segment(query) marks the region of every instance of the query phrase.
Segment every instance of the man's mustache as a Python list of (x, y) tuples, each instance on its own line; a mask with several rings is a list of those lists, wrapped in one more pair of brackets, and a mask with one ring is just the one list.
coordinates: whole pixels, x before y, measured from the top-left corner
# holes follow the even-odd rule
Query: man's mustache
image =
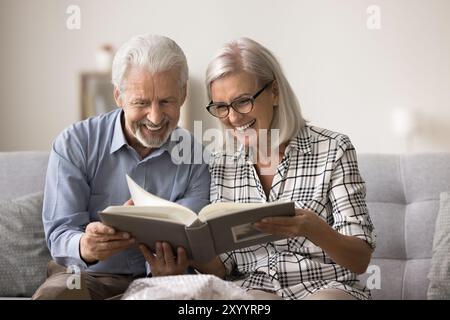
[(152, 128), (156, 128), (165, 126), (170, 121), (166, 118), (159, 123), (160, 124), (155, 124), (152, 122), (148, 120), (144, 121), (139, 121), (137, 124), (137, 126), (145, 125), (150, 127)]

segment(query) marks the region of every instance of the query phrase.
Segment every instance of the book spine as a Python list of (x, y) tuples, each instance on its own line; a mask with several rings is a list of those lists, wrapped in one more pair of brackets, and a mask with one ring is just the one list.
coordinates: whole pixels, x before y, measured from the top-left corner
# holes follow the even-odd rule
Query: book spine
[(186, 227), (186, 233), (190, 246), (192, 254), (192, 259), (199, 262), (207, 262), (214, 258), (216, 255), (213, 238), (210, 231), (208, 224), (206, 223), (199, 226), (194, 226)]

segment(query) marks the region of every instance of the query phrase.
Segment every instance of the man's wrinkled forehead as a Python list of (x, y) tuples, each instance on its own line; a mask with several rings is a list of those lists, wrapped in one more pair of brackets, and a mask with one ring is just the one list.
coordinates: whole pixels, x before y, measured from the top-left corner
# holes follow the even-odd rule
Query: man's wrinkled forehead
[(148, 98), (152, 96), (162, 97), (166, 98), (171, 97), (177, 97), (184, 92), (180, 86), (180, 78), (178, 70), (172, 70), (156, 73), (152, 73), (146, 69), (138, 68), (134, 68), (129, 70), (124, 78), (123, 85), (121, 89), (122, 94), (124, 94), (138, 98)]
[(144, 82), (151, 80), (160, 84), (164, 83), (166, 84), (169, 82), (177, 85), (178, 89), (186, 87), (182, 82), (181, 73), (180, 68), (174, 67), (168, 70), (158, 71), (152, 70), (147, 66), (129, 66), (126, 71), (124, 75), (121, 87), (121, 91), (125, 90), (129, 87), (131, 83)]

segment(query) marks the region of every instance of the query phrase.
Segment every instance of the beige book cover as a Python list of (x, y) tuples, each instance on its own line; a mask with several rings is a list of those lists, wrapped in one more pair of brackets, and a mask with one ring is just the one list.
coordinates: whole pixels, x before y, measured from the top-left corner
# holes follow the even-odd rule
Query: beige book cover
[(185, 207), (158, 197), (144, 190), (127, 175), (128, 186), (135, 206), (110, 206), (98, 213), (102, 222), (118, 230), (131, 233), (138, 243), (145, 243), (150, 249), (154, 250), (156, 241), (165, 241), (170, 243), (174, 249), (180, 245), (187, 250), (189, 258), (202, 262), (208, 261), (218, 254), (263, 243), (279, 240), (284, 237), (263, 233), (253, 228), (251, 224), (269, 216), (295, 216), (294, 202), (246, 203), (215, 203), (205, 206), (198, 214)]

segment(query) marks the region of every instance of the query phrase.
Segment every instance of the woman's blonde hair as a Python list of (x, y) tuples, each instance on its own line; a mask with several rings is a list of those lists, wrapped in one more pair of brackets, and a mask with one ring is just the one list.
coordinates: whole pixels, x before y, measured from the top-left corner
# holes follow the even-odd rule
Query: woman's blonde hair
[(259, 85), (263, 85), (275, 80), (278, 86), (278, 105), (274, 110), (274, 114), (270, 129), (279, 129), (279, 143), (284, 143), (296, 136), (300, 130), (304, 127), (306, 122), (302, 116), (299, 102), (290, 85), (283, 73), (281, 66), (273, 54), (266, 48), (255, 41), (248, 38), (241, 38), (227, 43), (219, 50), (209, 63), (206, 73), (206, 86), (209, 98), (211, 101), (211, 84), (216, 80), (232, 73), (243, 71), (255, 76)]

